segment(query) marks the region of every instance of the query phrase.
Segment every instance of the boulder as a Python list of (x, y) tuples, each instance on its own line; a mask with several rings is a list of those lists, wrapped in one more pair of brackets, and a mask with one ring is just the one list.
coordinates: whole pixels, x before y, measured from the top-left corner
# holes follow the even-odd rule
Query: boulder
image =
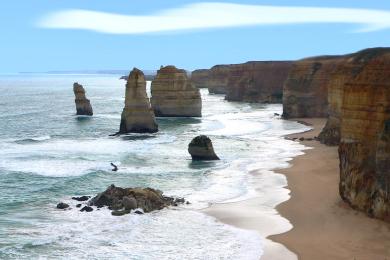
[(56, 209), (64, 209), (69, 208), (69, 205), (66, 203), (61, 202), (59, 203), (58, 203), (56, 207), (58, 208)]
[(93, 208), (89, 206), (85, 206), (79, 211), (84, 212), (92, 212), (93, 210)]
[(81, 85), (76, 82), (76, 83), (73, 84), (73, 89), (75, 96), (75, 100), (77, 115), (84, 115), (91, 116), (93, 115), (93, 111), (92, 107), (90, 103), (90, 100), (86, 98), (85, 91), (82, 85)]
[(158, 70), (156, 78), (151, 82), (151, 102), (155, 115), (161, 117), (201, 117), (202, 102), (199, 89), (195, 87), (187, 77), (187, 73), (185, 70), (179, 69), (173, 66), (166, 66)]
[(163, 196), (161, 191), (150, 188), (126, 188), (116, 187), (115, 185), (111, 185), (103, 192), (99, 194), (93, 198), (89, 201), (89, 205), (93, 206), (102, 207), (106, 206), (110, 209), (114, 211), (113, 215), (121, 215), (129, 213), (132, 209), (141, 208), (145, 213), (150, 212), (156, 210), (160, 210), (166, 207), (171, 206), (175, 203), (173, 197), (169, 197)]
[(143, 72), (135, 68), (130, 72), (126, 85), (125, 104), (121, 117), (121, 121), (120, 128), (118, 134), (131, 133), (153, 133), (158, 131), (158, 126), (155, 119), (155, 116), (151, 107), (149, 99), (146, 93), (146, 83), (145, 78)]
[(190, 143), (188, 147), (188, 151), (192, 157), (193, 160), (219, 160), (219, 157), (215, 154), (212, 143), (209, 137), (208, 137), (204, 135), (200, 135), (200, 136), (195, 137)]

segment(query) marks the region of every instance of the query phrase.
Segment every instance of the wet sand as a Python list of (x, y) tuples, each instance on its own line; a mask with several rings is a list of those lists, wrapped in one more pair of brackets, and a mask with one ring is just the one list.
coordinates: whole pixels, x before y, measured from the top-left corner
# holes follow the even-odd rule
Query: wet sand
[[(301, 143), (314, 149), (304, 150), (305, 154), (294, 158), (291, 162), (292, 166), (286, 169), (275, 171), (286, 176), (288, 181), (288, 190), (283, 187), (268, 191), (284, 195), (270, 202), (275, 204), (277, 210), (268, 208), (259, 208), (263, 201), (261, 197), (233, 203), (216, 204), (202, 211), (225, 223), (241, 228), (258, 231), (262, 237), (268, 237), (264, 242), (265, 246), (262, 260), (280, 260), (294, 259), (323, 260), (334, 259), (379, 260), (390, 259), (390, 224), (370, 218), (361, 213), (351, 209), (346, 204), (342, 202), (338, 194), (338, 187), (339, 175), (337, 147), (330, 147), (323, 145), (316, 141), (302, 141)], [(313, 126), (313, 130), (305, 133), (291, 135), (286, 138), (311, 138), (318, 135), (325, 123), (325, 119), (303, 119), (307, 123)], [(289, 189), (291, 198), (289, 199)]]

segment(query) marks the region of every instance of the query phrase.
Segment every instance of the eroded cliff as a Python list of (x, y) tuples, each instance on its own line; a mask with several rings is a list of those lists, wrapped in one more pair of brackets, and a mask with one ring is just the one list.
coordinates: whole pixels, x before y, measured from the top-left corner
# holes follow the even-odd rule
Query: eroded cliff
[(191, 81), (194, 85), (195, 87), (200, 88), (208, 88), (209, 75), (209, 71), (211, 70), (205, 69), (197, 69), (199, 70), (194, 70), (191, 74)]
[(328, 113), (328, 87), (331, 75), (337, 65), (343, 60), (344, 56), (324, 56), (305, 59), (295, 62), (290, 71), (287, 79), (284, 85), (283, 94), (283, 114), (284, 118), (315, 117), (327, 117)]
[(346, 67), (350, 68), (348, 77), (344, 79), (341, 108), (339, 157), (340, 161), (340, 196), (353, 207), (363, 211), (372, 216), (390, 221), (390, 92), (390, 48), (377, 48), (361, 51), (348, 58)]
[(75, 95), (76, 113), (78, 115), (86, 115), (91, 116), (93, 115), (93, 111), (92, 107), (90, 103), (90, 100), (86, 98), (86, 94), (84, 87), (76, 82), (76, 83), (73, 84), (73, 90)]

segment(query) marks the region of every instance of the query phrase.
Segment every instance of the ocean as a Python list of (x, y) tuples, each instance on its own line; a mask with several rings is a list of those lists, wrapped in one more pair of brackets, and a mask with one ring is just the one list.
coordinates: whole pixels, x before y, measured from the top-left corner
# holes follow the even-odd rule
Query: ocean
[[(306, 148), (301, 144), (284, 139), (283, 135), (305, 131), (308, 127), (295, 122), (283, 120), (274, 113), (282, 114), (282, 104), (253, 104), (225, 101), (223, 95), (210, 95), (205, 88), (201, 90), (203, 105), (203, 118), (158, 118), (159, 132), (155, 134), (132, 134), (113, 137), (109, 135), (119, 131), (120, 117), (124, 104), (125, 81), (119, 79), (119, 75), (80, 75), (17, 74), (0, 75), (0, 259), (257, 259), (261, 257), (264, 238), (254, 231), (243, 230), (224, 224), (200, 211), (212, 204), (243, 200), (256, 196), (267, 197), (267, 193), (256, 192), (253, 186), (254, 169), (264, 178), (264, 190), (286, 185), (285, 178), (273, 173), (273, 169), (288, 167), (288, 161)], [(142, 215), (131, 214), (119, 217), (112, 216), (107, 209), (95, 210), (90, 213), (80, 212), (70, 197), (81, 195), (94, 195), (106, 189), (111, 184), (124, 187), (150, 187), (162, 190), (165, 194), (185, 197), (191, 204), (162, 210)], [(206, 134), (212, 139), (215, 150), (221, 161), (193, 162), (187, 151), (188, 143), (198, 134)], [(73, 89), (73, 81), (84, 85), (94, 111), (94, 117), (76, 116)], [(56, 210), (56, 204), (61, 201), (69, 203), (73, 210)], [(111, 161), (120, 167), (118, 172), (112, 172)], [(268, 198), (262, 206), (267, 207)], [(150, 95), (150, 81), (148, 87)]]

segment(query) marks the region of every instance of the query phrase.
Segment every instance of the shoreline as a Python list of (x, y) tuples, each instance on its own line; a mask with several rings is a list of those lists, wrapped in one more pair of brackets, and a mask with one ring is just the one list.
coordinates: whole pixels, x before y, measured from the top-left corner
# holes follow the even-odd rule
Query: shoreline
[[(264, 239), (264, 253), (260, 259), (264, 260), (309, 259), (323, 260), (332, 259), (346, 259), (367, 260), (372, 259), (385, 260), (390, 259), (390, 224), (368, 217), (362, 213), (352, 209), (340, 199), (338, 191), (339, 165), (337, 147), (326, 146), (315, 140), (311, 141), (298, 141), (309, 148), (289, 162), (290, 167), (285, 169), (275, 169), (273, 174), (285, 176), (287, 180), (287, 186), (281, 186), (272, 192), (284, 194), (276, 201), (273, 210), (266, 212), (259, 207), (261, 199), (258, 195), (254, 198), (238, 202), (214, 204), (201, 211), (212, 216), (222, 222), (239, 228), (257, 231)], [(307, 123), (314, 129), (304, 132), (285, 136), (285, 138), (311, 138), (318, 136), (327, 119), (314, 118), (308, 119), (293, 119), (293, 120)], [(258, 176), (259, 172), (253, 171), (254, 176)]]

